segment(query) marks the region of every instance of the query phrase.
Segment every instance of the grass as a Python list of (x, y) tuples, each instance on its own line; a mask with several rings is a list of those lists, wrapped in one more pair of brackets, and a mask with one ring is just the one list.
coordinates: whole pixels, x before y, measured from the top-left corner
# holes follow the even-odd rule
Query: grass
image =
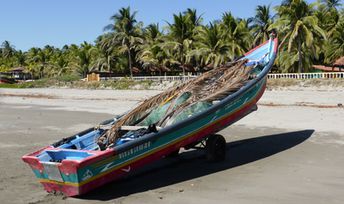
[[(155, 88), (152, 86), (157, 86), (162, 85), (152, 81), (135, 81), (128, 78), (124, 78), (120, 80), (116, 81), (111, 81), (89, 82), (81, 81), (79, 77), (73, 76), (60, 76), (62, 77), (50, 78), (45, 78), (43, 79), (15, 84), (0, 84), (0, 88), (37, 88), (60, 87), (70, 88), (89, 89), (115, 89), (119, 90), (134, 89), (144, 90)], [(277, 88), (290, 87), (294, 86), (297, 87), (319, 87), (323, 86), (332, 87), (344, 87), (344, 79), (269, 79), (267, 83), (267, 88)]]
[(336, 78), (332, 78), (334, 79), (268, 79), (267, 84), (268, 87), (271, 88), (278, 88), (295, 86), (304, 87), (319, 87), (323, 86), (332, 87), (343, 87), (344, 85), (344, 79)]
[(18, 88), (18, 85), (16, 84), (0, 84), (0, 88)]
[(68, 76), (61, 76), (63, 77), (49, 78), (45, 78), (33, 81), (14, 84), (0, 84), (0, 88), (37, 88), (60, 87), (72, 88), (91, 89), (117, 89), (121, 90), (130, 89), (149, 89), (153, 82), (151, 81), (136, 81), (126, 78), (116, 81), (111, 81), (89, 82), (81, 81), (78, 77)]

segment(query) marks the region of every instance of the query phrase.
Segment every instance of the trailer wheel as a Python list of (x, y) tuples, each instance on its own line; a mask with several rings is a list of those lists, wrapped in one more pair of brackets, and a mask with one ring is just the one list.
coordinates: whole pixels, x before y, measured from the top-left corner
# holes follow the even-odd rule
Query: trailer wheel
[(215, 134), (208, 137), (208, 138), (206, 142), (206, 157), (208, 161), (216, 162), (225, 160), (226, 154), (226, 141), (224, 137), (221, 135)]

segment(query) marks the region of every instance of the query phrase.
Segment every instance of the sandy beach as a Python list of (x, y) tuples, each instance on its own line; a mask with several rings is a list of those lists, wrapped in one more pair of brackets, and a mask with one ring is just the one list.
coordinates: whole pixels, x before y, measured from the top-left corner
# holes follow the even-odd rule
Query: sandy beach
[(160, 92), (152, 90), (89, 90), (67, 89), (0, 89), (0, 203), (95, 203), (105, 201), (111, 203), (262, 203), (344, 203), (344, 131), (342, 127), (344, 119), (344, 93), (342, 89), (327, 87), (318, 88), (306, 87), (293, 87), (266, 91), (258, 105), (258, 110), (221, 132), (227, 142), (227, 160), (220, 163), (208, 163), (200, 150), (184, 152), (177, 158), (160, 160), (129, 178), (109, 184), (79, 198), (65, 198), (64, 196), (47, 194), (35, 178), (29, 167), (21, 160), (21, 156), (62, 138), (73, 134), (130, 109), (146, 98)]

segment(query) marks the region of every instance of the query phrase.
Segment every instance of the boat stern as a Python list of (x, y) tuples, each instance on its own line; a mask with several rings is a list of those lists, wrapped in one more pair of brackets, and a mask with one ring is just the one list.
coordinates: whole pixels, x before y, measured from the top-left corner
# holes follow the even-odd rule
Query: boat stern
[[(28, 164), (39, 181), (44, 187), (47, 192), (61, 192), (68, 196), (74, 196), (82, 194), (82, 188), (80, 188), (80, 182), (78, 174), (78, 170), (81, 160), (92, 156), (93, 154), (89, 152), (68, 150), (66, 149), (58, 149), (48, 146), (36, 152), (22, 156), (22, 160)], [(70, 158), (65, 158), (67, 154)]]

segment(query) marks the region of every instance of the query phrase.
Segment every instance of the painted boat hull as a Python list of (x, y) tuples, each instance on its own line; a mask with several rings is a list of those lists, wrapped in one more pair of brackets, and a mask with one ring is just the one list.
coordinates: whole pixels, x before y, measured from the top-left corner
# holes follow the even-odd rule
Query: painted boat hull
[(17, 82), (14, 80), (14, 79), (2, 76), (0, 76), (0, 83), (9, 84), (13, 84)]
[[(55, 151), (56, 148), (49, 146), (31, 154), (23, 156), (23, 160), (30, 165), (36, 176), (43, 185), (46, 191), (51, 192), (55, 191), (62, 192), (68, 196), (77, 196), (88, 192), (107, 183), (120, 178), (141, 167), (159, 159), (181, 148), (202, 140), (208, 136), (221, 130), (232, 124), (253, 111), (257, 109), (256, 103), (261, 97), (265, 90), (267, 73), (258, 77), (256, 81), (237, 93), (215, 105), (205, 112), (198, 114), (187, 119), (181, 123), (167, 127), (156, 133), (152, 133), (146, 136), (113, 148), (102, 151), (86, 151), (88, 156), (80, 160), (63, 160), (59, 163), (51, 162), (43, 162), (38, 158), (43, 152), (50, 151)], [(277, 39), (275, 39), (273, 48), (275, 55), (277, 50)], [(272, 66), (273, 60), (266, 66)], [(69, 153), (78, 150), (68, 150)]]

